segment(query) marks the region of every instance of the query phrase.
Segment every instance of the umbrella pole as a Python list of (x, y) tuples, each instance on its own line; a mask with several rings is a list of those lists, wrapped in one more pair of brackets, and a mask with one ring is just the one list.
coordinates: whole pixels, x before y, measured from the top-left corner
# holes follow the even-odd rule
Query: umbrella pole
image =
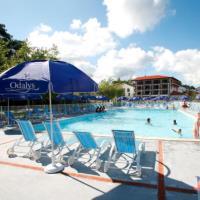
[(53, 135), (53, 121), (52, 106), (52, 101), (51, 90), (51, 86), (49, 82), (49, 109), (50, 113), (49, 111), (50, 116), (50, 120), (51, 128), (50, 126), (51, 130), (50, 128), (51, 133), (51, 137), (52, 143), (51, 141), (52, 145), (51, 143), (52, 147), (52, 150), (51, 148), (52, 152), (52, 158), (51, 156), (52, 161), (52, 165), (55, 165), (55, 159), (54, 150)]
[(10, 115), (9, 111), (10, 113), (9, 108), (9, 99), (8, 97), (8, 101), (7, 114), (8, 125), (9, 127), (9, 122), (10, 120), (9, 121), (10, 116), (8, 115)]
[(52, 107), (52, 103), (51, 86), (51, 82), (49, 82), (49, 87), (48, 85), (49, 93), (49, 105), (50, 121), (50, 125), (51, 141), (51, 147), (52, 153), (51, 160), (51, 164), (47, 165), (44, 170), (47, 173), (51, 174), (56, 173), (62, 171), (63, 171), (64, 167), (61, 163), (56, 163), (55, 160), (54, 148), (53, 137), (53, 120)]

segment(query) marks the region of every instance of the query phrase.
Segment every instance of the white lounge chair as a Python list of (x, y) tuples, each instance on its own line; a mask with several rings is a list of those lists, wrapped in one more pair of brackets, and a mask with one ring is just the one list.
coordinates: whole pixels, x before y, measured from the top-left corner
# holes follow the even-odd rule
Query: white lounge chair
[(92, 155), (90, 161), (96, 154), (95, 164), (96, 162), (96, 167), (97, 171), (101, 166), (101, 162), (100, 157), (102, 153), (106, 150), (110, 143), (109, 142), (109, 141), (103, 138), (95, 140), (90, 132), (73, 132), (80, 143), (78, 147), (74, 150), (73, 155), (69, 157), (68, 163), (70, 166), (82, 156), (85, 152), (84, 152), (85, 150), (89, 151), (92, 150), (94, 151)]
[[(7, 150), (7, 153), (9, 157), (17, 156), (17, 154), (21, 154), (22, 152), (24, 155), (24, 151), (21, 152), (19, 149), (24, 149), (28, 148), (28, 150), (24, 156), (31, 158), (29, 159), (38, 160), (41, 156), (41, 149), (42, 149), (44, 145), (43, 146), (44, 141), (39, 141), (37, 137), (36, 136), (33, 126), (31, 122), (27, 120), (16, 120), (17, 123), (22, 134), (22, 136), (19, 140), (15, 142), (13, 146)], [(16, 150), (17, 149), (19, 150)]]
[(119, 159), (121, 155), (125, 154), (125, 155), (129, 154), (129, 158), (131, 158), (131, 166), (133, 166), (135, 162), (136, 164), (136, 168), (135, 172), (137, 172), (139, 177), (140, 175), (141, 177), (141, 172), (140, 157), (145, 148), (145, 144), (136, 142), (135, 139), (134, 133), (133, 131), (117, 130), (113, 130), (112, 132), (113, 134), (114, 142), (110, 150), (108, 160), (105, 162), (104, 167), (104, 172), (106, 172), (111, 168), (111, 164), (117, 164), (117, 162)]

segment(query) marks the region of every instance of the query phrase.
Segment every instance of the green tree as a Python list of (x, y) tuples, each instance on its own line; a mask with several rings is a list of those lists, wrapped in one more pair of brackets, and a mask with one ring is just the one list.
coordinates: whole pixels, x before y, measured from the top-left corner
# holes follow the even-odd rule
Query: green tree
[(38, 48), (34, 48), (29, 45), (27, 41), (21, 41), (13, 39), (12, 35), (9, 34), (6, 29), (4, 24), (0, 24), (0, 73), (13, 66), (22, 62), (33, 60), (49, 60), (47, 59), (56, 60), (58, 59), (58, 52), (57, 48), (54, 44), (53, 47), (49, 49)]
[(106, 96), (112, 99), (116, 97), (124, 95), (124, 91), (122, 87), (121, 88), (120, 84), (116, 84), (112, 82), (114, 81), (110, 80), (103, 80), (99, 85), (99, 94), (102, 95)]

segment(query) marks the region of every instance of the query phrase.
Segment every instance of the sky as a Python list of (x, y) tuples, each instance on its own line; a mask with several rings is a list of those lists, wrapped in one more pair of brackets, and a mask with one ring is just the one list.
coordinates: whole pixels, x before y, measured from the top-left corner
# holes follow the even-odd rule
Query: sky
[(139, 76), (159, 74), (173, 76), (181, 80), (183, 84), (188, 84), (196, 86), (200, 86), (200, 42), (199, 38), (200, 34), (200, 0), (91, 0), (58, 0), (54, 1), (40, 0), (30, 0), (6, 1), (0, 0), (0, 23), (5, 24), (8, 31), (14, 38), (22, 40), (27, 39), (30, 45), (34, 47), (49, 48), (53, 45), (57, 46), (59, 53), (59, 59), (73, 64), (88, 74), (98, 82), (108, 78), (125, 80), (132, 79)]

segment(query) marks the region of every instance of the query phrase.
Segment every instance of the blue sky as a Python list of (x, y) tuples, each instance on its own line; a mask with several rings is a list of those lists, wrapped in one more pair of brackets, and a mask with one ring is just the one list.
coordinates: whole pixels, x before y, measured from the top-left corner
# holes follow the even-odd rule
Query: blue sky
[(200, 1), (196, 0), (189, 1), (185, 0), (115, 0), (100, 0), (99, 1), (89, 0), (80, 1), (76, 0), (71, 1), (67, 0), (47, 1), (31, 0), (27, 1), (23, 0), (13, 1), (9, 0), (5, 1), (0, 0), (0, 23), (5, 24), (9, 32), (16, 38), (22, 40), (28, 38), (30, 45), (40, 47), (49, 48), (53, 44), (57, 45), (60, 52), (60, 59), (71, 62), (88, 73), (99, 81), (105, 78), (117, 78), (128, 79), (139, 75), (152, 74), (165, 74), (178, 77), (184, 83), (200, 85), (200, 45), (199, 39), (200, 31), (199, 23), (200, 19)]

